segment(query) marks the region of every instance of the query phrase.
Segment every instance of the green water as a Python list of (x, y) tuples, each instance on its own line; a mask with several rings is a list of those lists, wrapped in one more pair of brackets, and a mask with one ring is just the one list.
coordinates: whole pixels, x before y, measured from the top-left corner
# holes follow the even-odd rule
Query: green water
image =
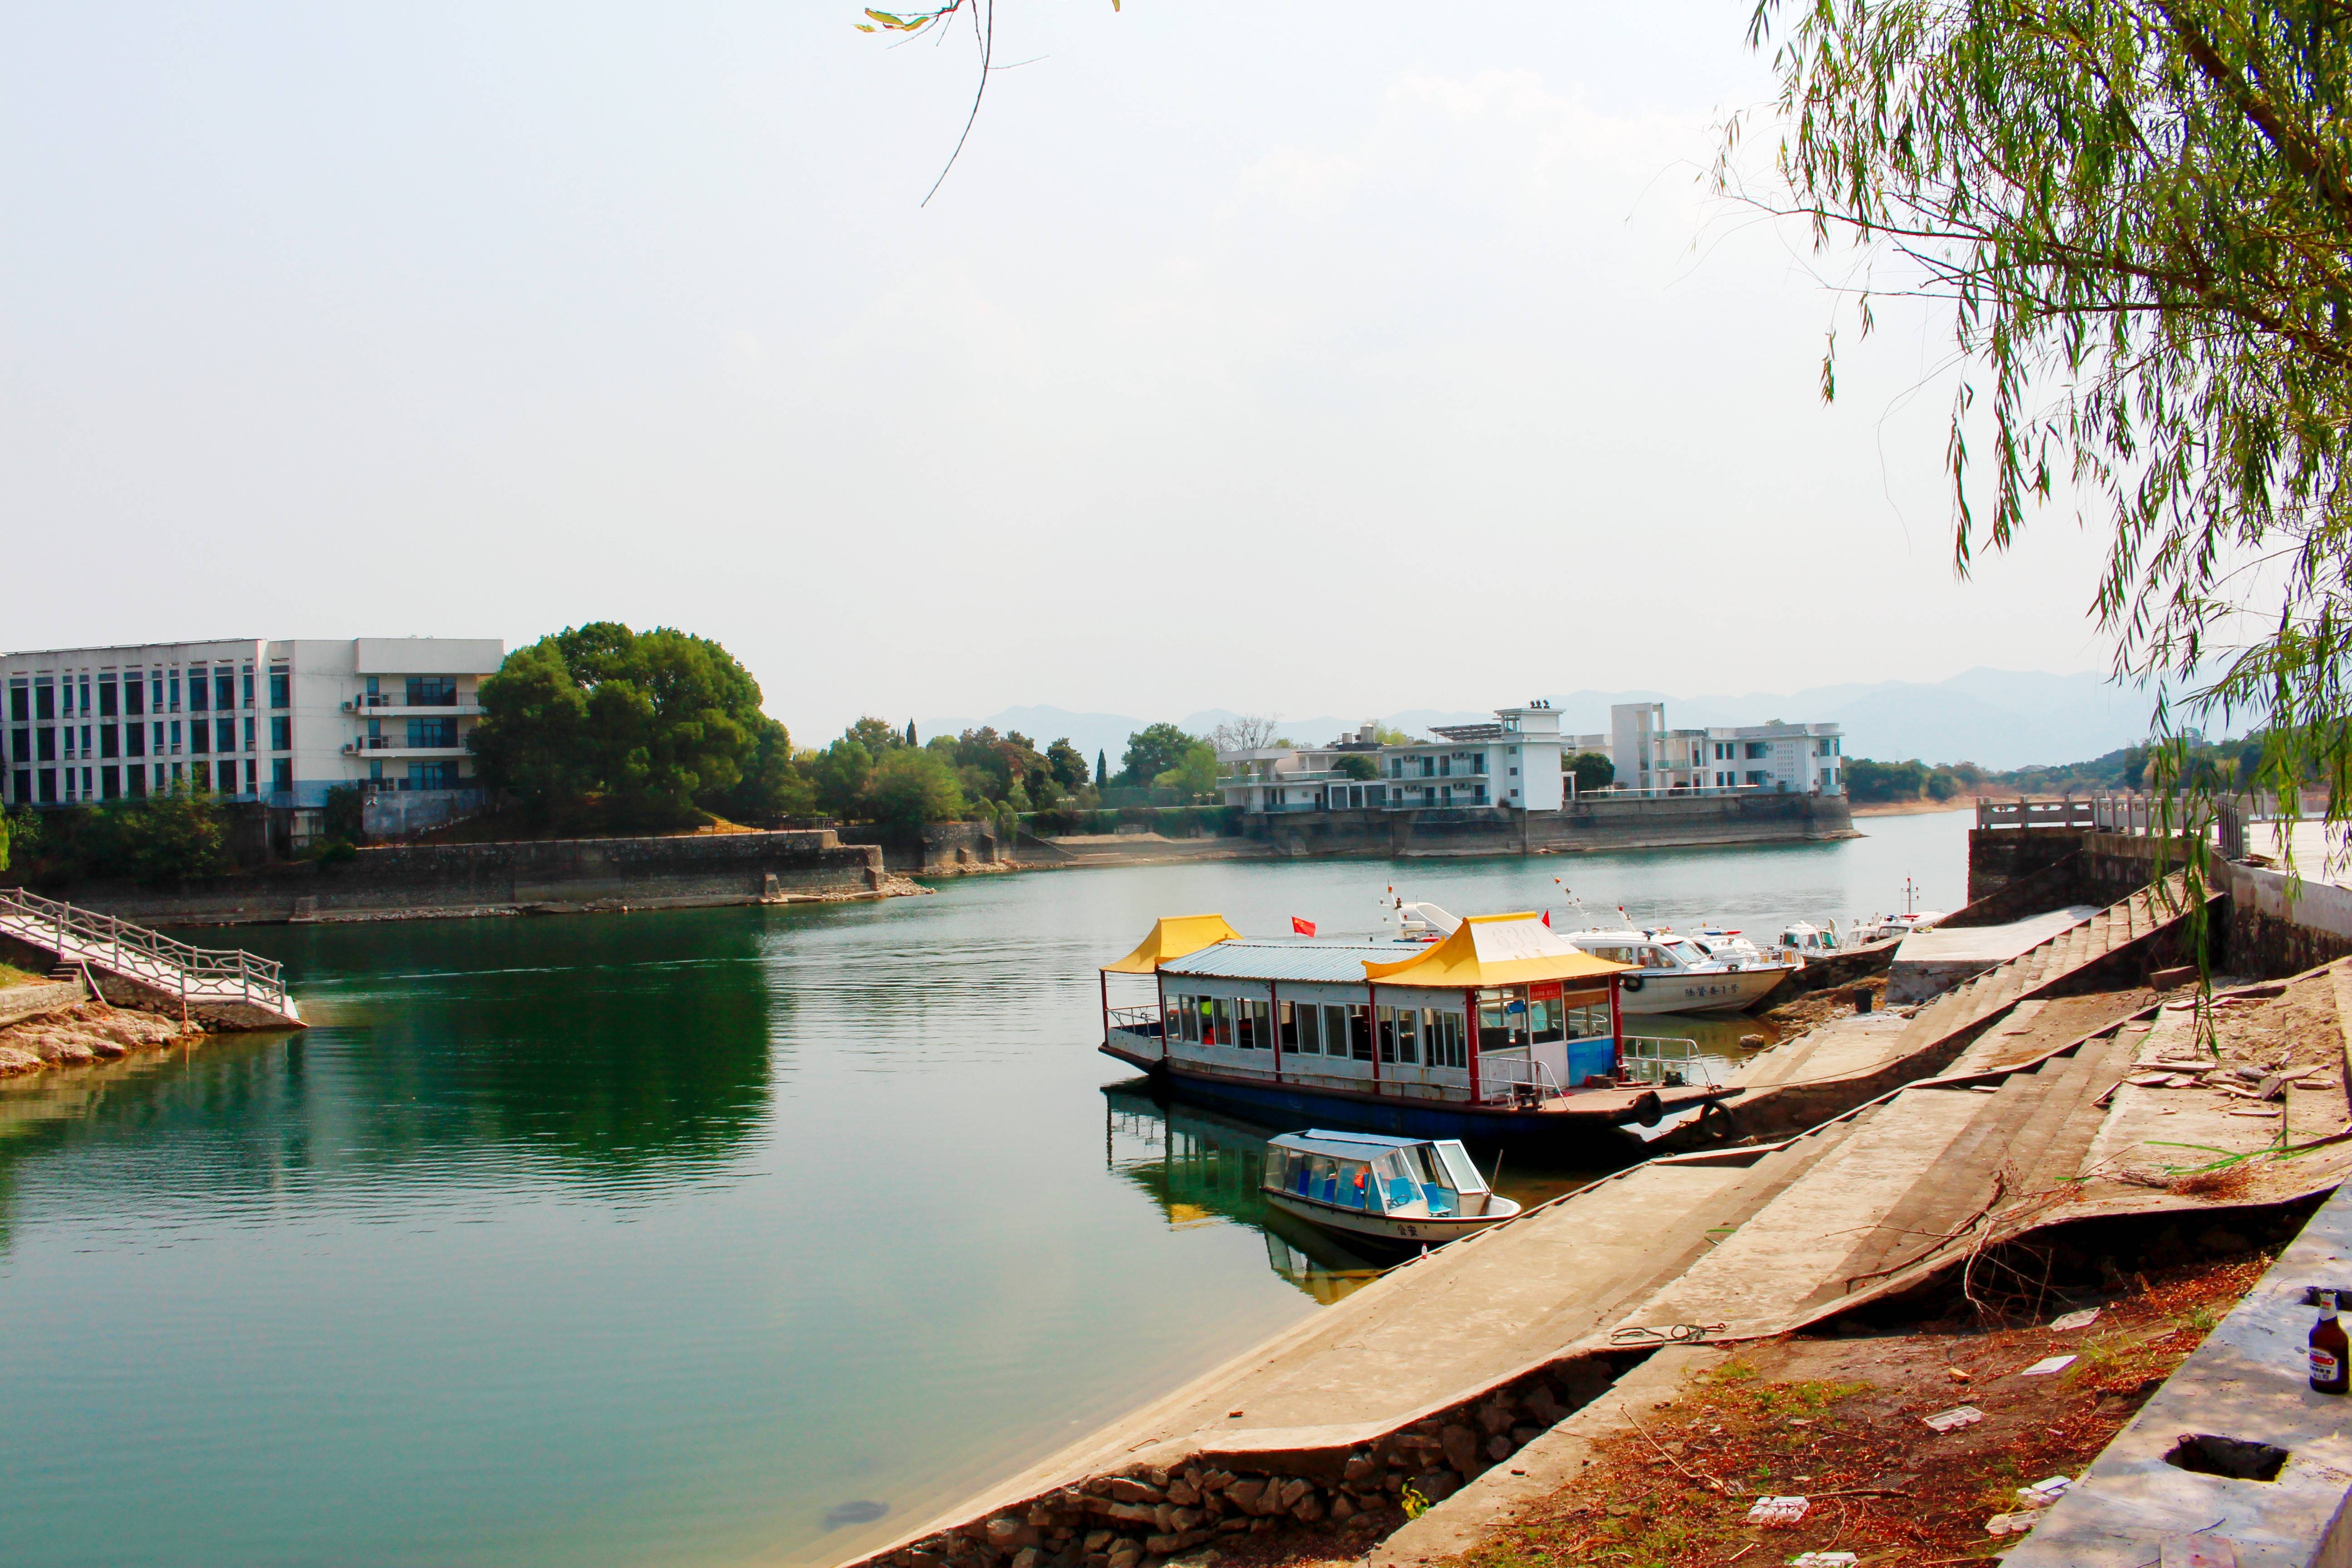
[[(287, 963), (313, 1029), (0, 1086), (0, 1560), (12, 1564), (722, 1564), (830, 1561), (877, 1542), (1353, 1289), (1363, 1266), (1307, 1233), (1273, 1229), (1251, 1192), (1258, 1129), (1113, 1090), (1122, 1070), (1096, 1053), (1097, 964), (1126, 950), (1157, 914), (1220, 910), (1244, 930), (1368, 929), (1386, 885), (1461, 911), (1559, 904), (1559, 875), (1594, 910), (1626, 901), (1638, 918), (1748, 923), (1897, 905), (1907, 873), (1944, 909), (1961, 898), (1964, 815), (1866, 822), (1870, 838), (1808, 847), (1526, 860), (1171, 867), (975, 879), (878, 905), (239, 931), (236, 939)], [(1544, 1196), (1575, 1173), (1507, 1169), (1506, 1190)]]

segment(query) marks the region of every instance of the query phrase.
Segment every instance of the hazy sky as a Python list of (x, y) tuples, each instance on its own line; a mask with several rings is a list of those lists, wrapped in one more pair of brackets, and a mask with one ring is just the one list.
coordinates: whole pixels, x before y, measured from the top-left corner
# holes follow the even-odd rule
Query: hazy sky
[(972, 84), (969, 36), (897, 47), (855, 31), (856, 4), (31, 5), (0, 10), (0, 433), (11, 581), (0, 646), (28, 647), (213, 636), (535, 635), (593, 617), (693, 628), (734, 648), (804, 743), (859, 713), (985, 712), (1018, 702), (1174, 715), (1208, 706), (1295, 713), (1478, 707), (1580, 687), (1728, 692), (2001, 668), (2105, 668), (2086, 617), (2099, 542), (2054, 514), (2019, 554), (1954, 583), (1941, 468), (1948, 384), (1917, 387), (1948, 339), (1942, 315), (1885, 306), (1872, 346), (1847, 345), (1834, 408), (1815, 395), (1831, 299), (1793, 237), (1740, 219), (1699, 184), (1723, 114), (1767, 98), (1769, 76), (1741, 43), (1748, 2), (1478, 12), (1429, 5), (1001, 0), (997, 79), (964, 159), (928, 209), (918, 205), (952, 142)]

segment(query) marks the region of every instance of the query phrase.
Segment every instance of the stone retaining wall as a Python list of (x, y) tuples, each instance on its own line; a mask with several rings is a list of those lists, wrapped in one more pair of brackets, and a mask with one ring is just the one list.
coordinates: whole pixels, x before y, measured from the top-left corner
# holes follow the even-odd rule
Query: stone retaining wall
[(879, 847), (842, 844), (830, 828), (757, 833), (436, 846), (402, 845), (360, 849), (352, 861), (323, 868), (304, 862), (170, 889), (91, 881), (64, 891), (76, 905), (151, 923), (235, 923), (417, 917), (606, 907), (656, 908), (877, 896), (886, 889), (887, 872)]
[(1009, 858), (1000, 848), (996, 826), (986, 822), (955, 822), (925, 825), (917, 836), (872, 825), (845, 826), (835, 830), (842, 845), (877, 847), (887, 870), (909, 876), (942, 877), (998, 868)]
[(1558, 812), (1527, 813), (1506, 807), (1428, 808), (1417, 810), (1254, 814), (1245, 819), (1244, 836), (1285, 855), (1301, 858), (1360, 855), (1397, 858), (1584, 852), (1616, 849), (1696, 847), (1841, 838), (1854, 836), (1846, 797), (1792, 794), (1737, 796), (1586, 797)]
[(1147, 1568), (1229, 1535), (1266, 1532), (1286, 1522), (1338, 1524), (1394, 1503), (1408, 1484), (1431, 1503), (1441, 1502), (1607, 1391), (1620, 1374), (1651, 1353), (1647, 1349), (1569, 1358), (1514, 1377), (1382, 1433), (1332, 1434), (1332, 1441), (1281, 1450), (1225, 1450), (1205, 1444), (1181, 1455), (1157, 1454), (1118, 1470), (1084, 1477), (854, 1561), (861, 1568)]
[(84, 999), (85, 993), (81, 979), (78, 976), (70, 981), (40, 983), (0, 989), (0, 1026), (75, 1005)]

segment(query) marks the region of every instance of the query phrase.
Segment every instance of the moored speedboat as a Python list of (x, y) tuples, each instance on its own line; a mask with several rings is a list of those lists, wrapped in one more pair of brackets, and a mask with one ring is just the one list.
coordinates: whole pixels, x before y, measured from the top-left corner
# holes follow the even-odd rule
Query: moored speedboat
[(1337, 1131), (1312, 1130), (1271, 1139), (1265, 1157), (1262, 1195), (1271, 1207), (1350, 1239), (1408, 1248), (1434, 1245), (1489, 1227), (1519, 1215), (1522, 1205), (1492, 1192), (1462, 1143), (1453, 1140), (1417, 1140)]
[(1619, 978), (1620, 1009), (1626, 1015), (1691, 1014), (1744, 1010), (1759, 1002), (1788, 974), (1801, 967), (1801, 963), (1721, 957), (1667, 930), (1594, 930), (1566, 933), (1564, 940), (1585, 953), (1629, 967)]

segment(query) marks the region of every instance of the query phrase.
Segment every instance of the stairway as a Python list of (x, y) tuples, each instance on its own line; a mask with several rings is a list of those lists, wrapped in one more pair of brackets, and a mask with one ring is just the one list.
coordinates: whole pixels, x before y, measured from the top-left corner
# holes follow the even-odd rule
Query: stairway
[(1938, 1082), (1911, 1087), (1853, 1115), (1843, 1136), (1788, 1166), (1789, 1180), (1759, 1183), (1736, 1229), (1703, 1256), (1661, 1259), (1658, 1288), (1620, 1324), (1653, 1328), (1675, 1322), (1722, 1323), (1721, 1337), (1782, 1332), (1955, 1247), (1971, 1246), (1993, 1220), (2034, 1208), (2069, 1189), (2106, 1117), (2105, 1100), (2129, 1070), (2147, 1028), (2137, 1023), (2108, 1031), (1987, 1086)]
[(70, 978), (87, 970), (102, 989), (111, 980), (117, 992), (135, 993), (148, 1005), (175, 1008), (217, 1027), (257, 1029), (304, 1027), (297, 1005), (285, 989), (281, 964), (238, 950), (202, 950), (135, 924), (16, 889), (0, 888), (0, 934), (49, 955), (54, 978)]
[(2047, 994), (2084, 969), (2133, 943), (2150, 939), (2187, 919), (2185, 879), (2176, 874), (2163, 885), (2170, 904), (2152, 887), (2100, 910), (2090, 919), (1963, 984), (1919, 1008), (1897, 1040), (1897, 1055), (1932, 1054), (1958, 1040), (1963, 1047), (1994, 1019), (2018, 1002)]

